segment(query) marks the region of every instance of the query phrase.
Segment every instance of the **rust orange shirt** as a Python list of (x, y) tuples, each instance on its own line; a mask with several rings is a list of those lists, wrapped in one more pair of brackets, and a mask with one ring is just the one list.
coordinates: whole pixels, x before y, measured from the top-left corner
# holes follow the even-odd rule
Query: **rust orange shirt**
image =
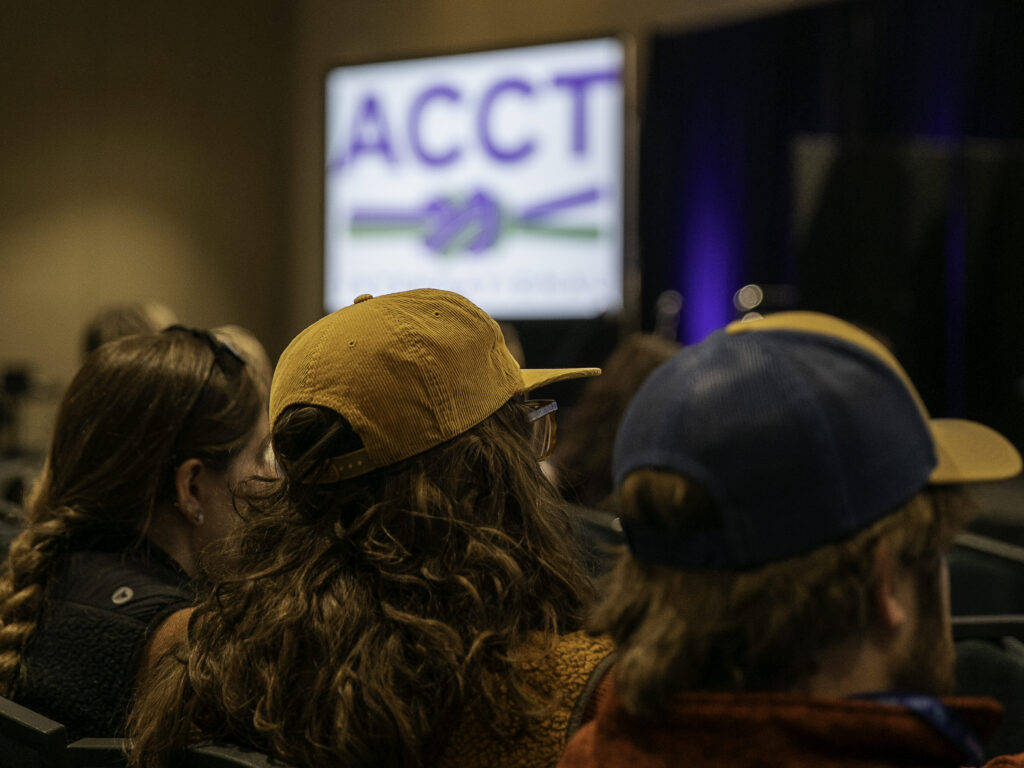
[[(558, 768), (720, 768), (724, 766), (872, 768), (961, 766), (966, 760), (954, 742), (909, 709), (866, 700), (846, 699), (817, 699), (797, 694), (775, 693), (685, 693), (674, 698), (667, 717), (657, 723), (638, 719), (628, 713), (613, 693), (601, 702), (595, 720), (584, 726), (570, 742)], [(985, 738), (997, 724), (1002, 709), (993, 699), (943, 699), (965, 724)], [(1024, 768), (1024, 754), (999, 758), (988, 763), (988, 768)]]

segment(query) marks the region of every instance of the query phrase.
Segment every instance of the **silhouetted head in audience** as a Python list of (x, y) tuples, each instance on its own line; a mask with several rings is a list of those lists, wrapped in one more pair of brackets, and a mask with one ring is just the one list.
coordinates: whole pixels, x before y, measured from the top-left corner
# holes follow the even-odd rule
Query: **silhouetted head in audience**
[(627, 410), (616, 442), (614, 466), (628, 548), (610, 576), (605, 599), (594, 615), (594, 625), (613, 634), (620, 652), (614, 686), (625, 707), (636, 715), (658, 717), (673, 693), (684, 691), (797, 691), (826, 697), (892, 689), (938, 694), (950, 692), (954, 677), (945, 552), (971, 512), (957, 484), (1010, 477), (1020, 470), (1020, 458), (1010, 443), (980, 423), (930, 418), (898, 361), (872, 337), (834, 317), (797, 311), (730, 326), (676, 356), (648, 378)]
[(596, 374), (598, 369), (521, 370), (508, 351), (496, 323), (460, 295), (434, 290), (418, 290), (373, 298), (366, 296), (301, 332), (279, 358), (271, 393), (272, 442), (282, 476), (249, 498), (252, 509), (209, 599), (199, 605), (189, 625), (190, 651), (183, 663), (168, 656), (133, 714), (136, 760), (148, 766), (199, 733), (256, 746), (299, 766), (419, 765), (437, 757), (464, 707), (473, 706), (487, 723), (522, 723), (544, 710), (547, 692), (536, 690), (518, 673), (525, 661), (544, 651), (546, 639), (578, 627), (589, 587), (570, 542), (568, 519), (555, 492), (540, 471), (539, 460), (549, 449), (553, 412), (548, 402), (523, 399), (529, 389), (561, 379)]
[(202, 569), (202, 551), (229, 532), (237, 520), (231, 488), (258, 469), (267, 430), (266, 416), (257, 386), (236, 354), (205, 332), (178, 328), (156, 334), (131, 336), (103, 344), (89, 357), (73, 379), (62, 400), (46, 464), (30, 498), (24, 531), (12, 542), (7, 569), (0, 584), (0, 693), (9, 693), (18, 673), (19, 659), (34, 629), (53, 567), (70, 545), (87, 546), (92, 537), (126, 536), (161, 546), (191, 575)]
[(650, 373), (680, 350), (680, 344), (659, 336), (637, 333), (629, 336), (616, 347), (602, 366), (602, 375), (586, 383), (581, 395), (564, 421), (565, 429), (551, 460), (556, 469), (559, 486), (570, 501), (591, 507), (599, 507), (613, 492), (611, 473), (613, 446), (618, 425), (632, 397)]
[(509, 352), (521, 367), (526, 366), (525, 352), (517, 329), (515, 325), (509, 322), (500, 322), (499, 327)]
[(83, 357), (87, 355), (103, 344), (126, 336), (159, 332), (177, 322), (174, 312), (164, 305), (156, 302), (147, 303), (127, 303), (110, 305), (103, 308), (90, 318), (83, 331), (82, 342)]

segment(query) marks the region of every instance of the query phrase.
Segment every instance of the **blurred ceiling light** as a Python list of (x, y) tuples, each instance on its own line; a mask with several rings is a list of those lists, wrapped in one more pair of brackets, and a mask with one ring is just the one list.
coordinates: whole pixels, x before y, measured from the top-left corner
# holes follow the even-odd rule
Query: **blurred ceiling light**
[(755, 284), (748, 284), (740, 289), (734, 294), (733, 301), (735, 307), (738, 312), (753, 310), (761, 304), (764, 299), (764, 292), (760, 286)]

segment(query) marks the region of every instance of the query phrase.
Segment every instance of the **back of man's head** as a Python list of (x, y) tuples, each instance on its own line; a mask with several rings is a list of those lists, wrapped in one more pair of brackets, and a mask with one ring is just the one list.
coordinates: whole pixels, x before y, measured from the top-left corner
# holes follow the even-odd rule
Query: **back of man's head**
[(90, 318), (82, 332), (82, 356), (87, 356), (98, 347), (106, 343), (126, 336), (159, 332), (177, 322), (175, 314), (171, 309), (158, 302), (146, 303), (122, 303), (106, 305)]
[(657, 712), (670, 694), (678, 690), (803, 691), (841, 695), (872, 683), (936, 693), (949, 686), (952, 669), (943, 555), (969, 512), (957, 485), (1012, 476), (1020, 470), (1020, 455), (1003, 437), (976, 422), (931, 419), (901, 366), (881, 344), (855, 327), (826, 315), (799, 312), (733, 325), (682, 352), (651, 375), (628, 409), (617, 439), (614, 469), (629, 549), (609, 581), (606, 599), (595, 615), (596, 626), (612, 633), (620, 648), (615, 687), (628, 708), (638, 714)]

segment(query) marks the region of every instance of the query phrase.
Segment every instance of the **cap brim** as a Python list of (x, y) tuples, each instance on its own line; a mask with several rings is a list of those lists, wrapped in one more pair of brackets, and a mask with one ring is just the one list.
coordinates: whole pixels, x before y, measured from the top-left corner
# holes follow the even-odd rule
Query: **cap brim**
[(536, 369), (520, 369), (523, 384), (522, 391), (526, 392), (555, 382), (572, 379), (598, 376), (601, 372), (601, 368), (584, 368)]
[(976, 422), (959, 419), (930, 419), (930, 426), (938, 462), (929, 478), (931, 483), (940, 484), (993, 481), (1007, 479), (1018, 474), (1022, 468), (1021, 456), (1011, 442), (992, 429)]
[(1021, 456), (1011, 442), (994, 430), (977, 422), (959, 419), (931, 418), (920, 396), (904, 370), (889, 350), (875, 338), (853, 325), (834, 317), (813, 312), (783, 312), (747, 323), (735, 322), (726, 328), (731, 334), (754, 331), (784, 330), (823, 334), (842, 340), (873, 354), (887, 364), (900, 378), (915, 401), (922, 415), (929, 425), (938, 462), (929, 478), (930, 483), (945, 484), (993, 481), (1007, 479), (1020, 473), (1022, 466)]

